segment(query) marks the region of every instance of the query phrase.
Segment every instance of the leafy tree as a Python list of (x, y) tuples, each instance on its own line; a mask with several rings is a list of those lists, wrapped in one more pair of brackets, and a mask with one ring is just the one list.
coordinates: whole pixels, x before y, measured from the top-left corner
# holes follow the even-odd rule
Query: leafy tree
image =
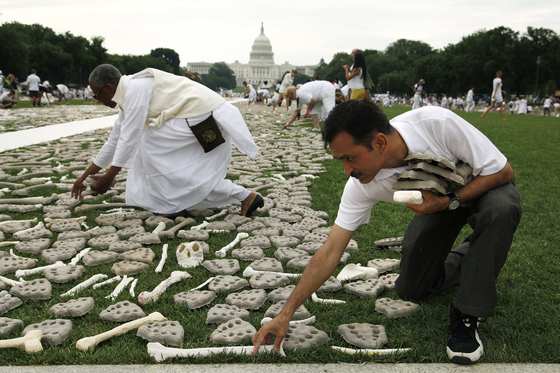
[(212, 90), (218, 90), (219, 88), (228, 89), (232, 89), (236, 87), (236, 81), (234, 73), (224, 62), (219, 62), (212, 65), (209, 70), (208, 74), (202, 76), (202, 83)]
[(166, 48), (158, 48), (151, 50), (150, 55), (155, 58), (160, 58), (173, 68), (173, 72), (176, 74), (180, 74), (181, 70), (180, 69), (180, 59), (178, 53), (172, 49)]

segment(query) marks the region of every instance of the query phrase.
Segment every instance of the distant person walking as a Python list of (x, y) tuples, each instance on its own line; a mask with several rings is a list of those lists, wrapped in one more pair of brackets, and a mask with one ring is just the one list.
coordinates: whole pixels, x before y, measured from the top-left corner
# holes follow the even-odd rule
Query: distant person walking
[(41, 98), (40, 86), (41, 80), (36, 74), (36, 70), (32, 69), (30, 74), (27, 78), (25, 84), (27, 87), (28, 93), (31, 98), (33, 107), (40, 106)]
[(481, 115), (481, 119), (485, 117), (489, 111), (494, 110), (501, 112), (504, 117), (505, 113), (505, 106), (502, 91), (503, 84), (502, 77), (502, 71), (498, 70), (492, 84), (493, 88), (491, 96), (491, 102), (490, 104)]
[(552, 99), (551, 97), (547, 97), (544, 101), (543, 106), (543, 115), (548, 116), (552, 115), (551, 114)]
[(348, 86), (350, 90), (350, 95), (349, 99), (354, 100), (368, 100), (369, 98), (368, 90), (366, 89), (367, 69), (363, 52), (357, 48), (352, 51), (353, 63), (350, 67), (345, 64), (343, 67)]
[(425, 82), (424, 79), (420, 79), (413, 87), (414, 92), (412, 108), (413, 110), (421, 107), (422, 105), (422, 100), (424, 93), (424, 86)]
[(252, 84), (250, 84), (245, 81), (243, 81), (243, 83), (245, 90), (245, 97), (248, 98), (248, 104), (255, 103), (257, 98), (257, 93)]
[(474, 91), (473, 88), (470, 88), (467, 93), (466, 100), (466, 106), (465, 111), (468, 112), (473, 112), (475, 107), (474, 95)]

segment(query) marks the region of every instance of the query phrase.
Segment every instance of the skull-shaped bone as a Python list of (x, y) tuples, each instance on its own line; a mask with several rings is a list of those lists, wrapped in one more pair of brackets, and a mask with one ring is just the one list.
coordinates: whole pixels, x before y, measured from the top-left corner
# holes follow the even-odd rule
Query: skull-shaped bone
[(192, 242), (180, 243), (182, 244), (178, 245), (176, 251), (176, 255), (177, 261), (180, 267), (185, 268), (193, 268), (198, 266), (203, 262), (204, 258), (203, 250), (199, 242), (194, 241)]

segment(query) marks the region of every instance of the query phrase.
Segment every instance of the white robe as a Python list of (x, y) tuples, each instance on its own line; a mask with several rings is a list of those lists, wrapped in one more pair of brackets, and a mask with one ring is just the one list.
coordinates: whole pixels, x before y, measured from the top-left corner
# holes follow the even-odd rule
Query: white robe
[[(159, 128), (152, 128), (144, 126), (150, 100), (153, 80), (149, 78), (128, 80), (127, 93), (116, 122), (107, 141), (94, 161), (97, 166), (106, 167), (110, 165), (128, 168), (126, 191), (126, 203), (159, 213), (168, 214), (199, 206), (209, 199), (215, 201), (214, 206), (206, 203), (206, 207), (222, 207), (234, 195), (236, 200), (249, 194), (245, 189), (225, 180), (231, 156), (232, 143), (242, 152), (254, 158), (258, 152), (252, 137), (238, 109), (229, 103), (224, 103), (211, 113), (222, 131), (225, 142), (210, 152), (205, 153), (184, 120), (177, 118), (169, 120)], [(210, 113), (187, 119), (193, 127), (208, 117)], [(221, 196), (211, 195), (216, 188)]]

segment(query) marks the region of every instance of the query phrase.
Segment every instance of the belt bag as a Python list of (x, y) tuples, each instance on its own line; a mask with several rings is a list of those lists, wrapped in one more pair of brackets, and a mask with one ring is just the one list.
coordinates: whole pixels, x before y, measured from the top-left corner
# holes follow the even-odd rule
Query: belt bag
[(216, 122), (211, 114), (208, 118), (198, 124), (194, 126), (190, 126), (187, 119), (185, 118), (186, 123), (188, 127), (189, 127), (199, 143), (202, 147), (205, 153), (210, 152), (221, 144), (225, 142), (225, 140)]

